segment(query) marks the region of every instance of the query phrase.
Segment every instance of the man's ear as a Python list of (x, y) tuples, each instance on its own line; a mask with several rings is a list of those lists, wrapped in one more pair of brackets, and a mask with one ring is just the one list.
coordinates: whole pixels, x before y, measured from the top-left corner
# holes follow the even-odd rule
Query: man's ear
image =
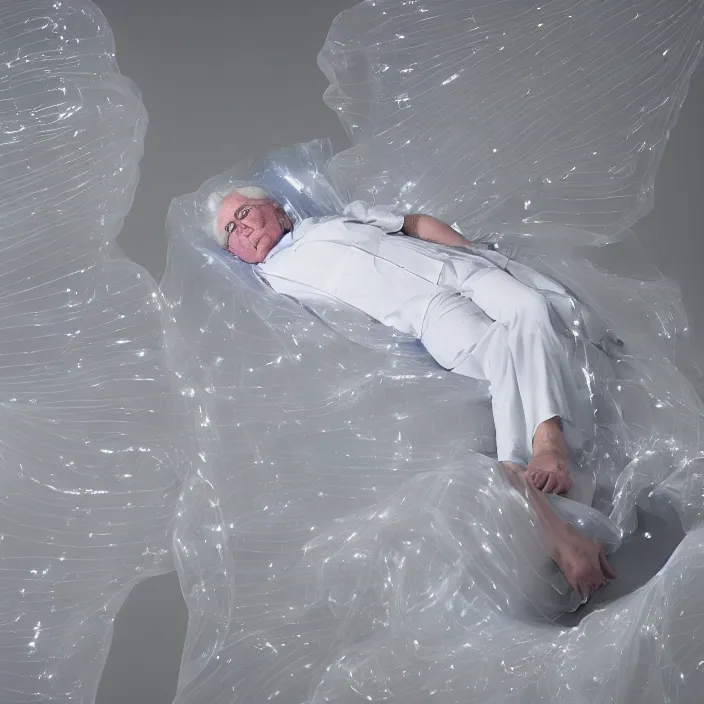
[(292, 228), (293, 226), (293, 222), (284, 209), (281, 205), (277, 203), (276, 206), (276, 211), (278, 219), (284, 230), (289, 231), (289, 223)]

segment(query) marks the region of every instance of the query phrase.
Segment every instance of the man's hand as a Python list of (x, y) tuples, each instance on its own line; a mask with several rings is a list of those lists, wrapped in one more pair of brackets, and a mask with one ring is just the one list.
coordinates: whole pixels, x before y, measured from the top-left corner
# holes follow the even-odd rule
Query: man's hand
[(403, 229), (400, 231), (405, 235), (428, 241), (437, 243), (448, 246), (459, 246), (464, 247), (469, 246), (471, 242), (458, 233), (447, 224), (431, 216), (419, 214), (405, 216)]
[(564, 576), (570, 587), (579, 593), (582, 599), (586, 601), (592, 593), (605, 584), (608, 579), (616, 579), (616, 574), (607, 561), (603, 550), (599, 542), (586, 537), (573, 526), (560, 518), (551, 506), (543, 492), (539, 491), (527, 478), (524, 468), (520, 465), (509, 462), (500, 462), (509, 483), (528, 500), (536, 515), (541, 536), (551, 556)]
[(558, 566), (571, 588), (578, 592), (585, 602), (596, 590), (605, 585), (608, 579), (615, 579), (617, 575), (608, 562), (603, 549), (598, 541), (587, 538), (569, 523), (565, 523), (555, 537), (554, 547), (551, 556)]

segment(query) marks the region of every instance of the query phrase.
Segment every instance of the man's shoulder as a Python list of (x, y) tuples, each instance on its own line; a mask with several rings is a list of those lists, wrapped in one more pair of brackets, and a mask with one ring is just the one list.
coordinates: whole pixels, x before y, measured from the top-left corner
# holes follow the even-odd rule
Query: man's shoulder
[(325, 239), (334, 230), (330, 226), (339, 223), (343, 223), (345, 219), (341, 214), (321, 217), (313, 217), (303, 220), (295, 226), (292, 235), (294, 244), (300, 241), (304, 238), (308, 241), (315, 239)]
[(311, 257), (323, 260), (335, 253), (339, 254), (339, 247), (347, 244), (345, 235), (340, 233), (337, 227), (329, 227), (339, 219), (338, 217), (309, 218), (299, 223), (290, 234), (286, 236), (288, 240), (284, 245), (275, 247), (268, 258), (258, 266), (264, 272), (286, 267), (302, 265), (309, 263)]
[(302, 229), (309, 229), (316, 226), (332, 222), (340, 221), (344, 221), (345, 217), (341, 214), (334, 214), (332, 215), (306, 218), (302, 220), (294, 227), (294, 231)]

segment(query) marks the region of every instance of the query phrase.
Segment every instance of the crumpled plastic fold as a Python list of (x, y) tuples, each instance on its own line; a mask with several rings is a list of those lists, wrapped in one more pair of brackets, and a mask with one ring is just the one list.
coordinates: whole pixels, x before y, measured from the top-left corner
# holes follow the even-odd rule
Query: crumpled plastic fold
[[(691, 0), (532, 3), (502, 0), (483, 5), (463, 0), (380, 0), (365, 2), (336, 19), (319, 60), (332, 85), (325, 98), (346, 125), (354, 146), (333, 157), (325, 140), (283, 149), (233, 169), (173, 203), (168, 219), (170, 246), (162, 298), (149, 274), (122, 257), (113, 242), (131, 203), (147, 119), (137, 88), (117, 70), (110, 27), (95, 6), (85, 0), (18, 0), (0, 7), (0, 166), (0, 233), (4, 255), (0, 269), (3, 507), (0, 528), (3, 631), (0, 660), (2, 701), (92, 700), (107, 651), (113, 616), (135, 581), (176, 565), (190, 613), (177, 702), (495, 702), (520, 701), (699, 702), (703, 684), (704, 463), (701, 440), (702, 401), (689, 380), (697, 372), (678, 289), (651, 266), (629, 228), (651, 207), (655, 171), (702, 48), (703, 3)], [(400, 210), (429, 212), (456, 225), (479, 246), (496, 246), (516, 267), (527, 266), (566, 289), (554, 302), (576, 315), (567, 327), (571, 360), (592, 409), (582, 463), (593, 479), (592, 507), (557, 498), (555, 507), (588, 533), (605, 540), (616, 565), (644, 512), (683, 529), (686, 536), (645, 584), (616, 598), (608, 589), (582, 609), (540, 542), (533, 511), (495, 466), (493, 427), (485, 384), (440, 369), (419, 344), (334, 301), (298, 302), (275, 295), (245, 266), (213, 247), (205, 235), (204, 198), (215, 184), (264, 184), (298, 217), (333, 213), (355, 196)]]
[[(696, 368), (678, 289), (650, 264), (629, 227), (651, 207), (655, 171), (702, 48), (704, 2), (527, 2), (504, 0), (482, 5), (464, 0), (378, 0), (364, 3), (336, 18), (319, 61), (332, 85), (325, 96), (348, 130), (354, 146), (334, 157), (325, 139), (277, 150), (211, 179), (198, 192), (174, 199), (167, 219), (170, 255), (161, 288), (187, 347), (203, 461), (187, 478), (175, 532), (176, 559), (190, 613), (177, 702), (495, 702), (520, 701), (699, 702), (704, 684), (702, 597), (704, 481), (701, 436), (702, 402), (691, 382)], [(592, 506), (555, 498), (555, 507), (589, 534), (605, 541), (618, 568), (619, 546), (638, 534), (638, 515), (652, 515), (687, 535), (645, 584), (617, 597), (611, 586), (582, 609), (540, 541), (533, 511), (498, 470), (486, 385), (441, 369), (419, 344), (335, 300), (298, 301), (275, 294), (254, 272), (209, 241), (205, 202), (212, 189), (241, 184), (264, 185), (295, 218), (331, 214), (355, 197), (404, 212), (427, 212), (451, 222), (479, 247), (492, 247), (516, 266), (542, 273), (550, 300), (561, 285), (568, 354), (591, 409), (581, 463), (593, 476)], [(604, 330), (603, 340), (587, 330), (596, 321)]]
[(189, 448), (190, 414), (164, 350), (167, 320), (155, 280), (117, 252), (113, 243), (133, 199), (147, 118), (136, 86), (118, 72), (111, 31), (93, 3), (78, 1), (18, 0), (0, 5), (0, 407), (1, 510), (0, 515), (0, 699), (4, 702), (93, 701), (108, 650), (114, 616), (133, 585), (143, 578), (172, 568), (171, 523), (180, 488), (178, 475), (195, 453)]

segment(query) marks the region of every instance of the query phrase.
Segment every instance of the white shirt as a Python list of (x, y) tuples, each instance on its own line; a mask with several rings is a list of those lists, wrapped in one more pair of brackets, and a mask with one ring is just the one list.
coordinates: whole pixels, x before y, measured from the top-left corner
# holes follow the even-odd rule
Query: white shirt
[[(358, 201), (346, 207), (341, 216), (306, 219), (299, 224), (276, 245), (257, 269), (275, 291), (303, 301), (321, 297), (337, 299), (362, 311), (377, 320), (402, 332), (420, 337), (425, 314), (432, 299), (444, 289), (441, 279), (444, 269), (454, 259), (449, 251), (403, 236), (395, 236), (403, 227), (405, 218)], [(480, 266), (493, 267), (486, 259), (476, 256)]]

